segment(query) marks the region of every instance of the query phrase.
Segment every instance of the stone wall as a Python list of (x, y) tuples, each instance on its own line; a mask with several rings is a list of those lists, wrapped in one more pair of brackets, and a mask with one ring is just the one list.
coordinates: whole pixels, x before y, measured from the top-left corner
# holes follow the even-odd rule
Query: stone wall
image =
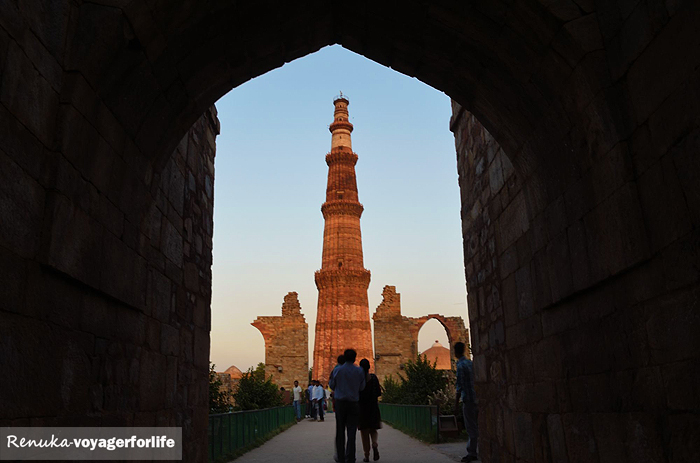
[(271, 375), (274, 382), (279, 386), (289, 390), (293, 389), (295, 380), (299, 381), (300, 385), (307, 383), (309, 366), (308, 355), (308, 326), (302, 313), (297, 293), (292, 291), (285, 296), (281, 316), (259, 316), (252, 324), (261, 332), (265, 340), (265, 368), (267, 378)]
[(521, 164), (515, 169), (504, 152), (474, 116), (453, 102), (452, 129), (455, 135), (461, 196), (465, 262), (479, 412), (481, 458), (485, 461), (561, 462), (606, 461), (691, 461), (697, 453), (697, 402), (697, 370), (692, 359), (697, 356), (698, 337), (691, 333), (698, 323), (697, 262), (698, 241), (685, 208), (690, 204), (677, 180), (687, 177), (682, 166), (689, 166), (684, 144), (698, 142), (697, 133), (678, 142), (680, 146), (655, 160), (648, 157), (648, 132), (642, 126), (629, 141), (615, 145), (607, 154), (577, 161), (588, 165), (580, 171), (564, 153), (552, 153), (550, 161), (527, 172)]
[[(157, 174), (128, 140), (98, 133), (93, 122), (111, 117), (77, 76), (72, 77), (79, 105), (62, 104), (63, 123), (72, 128), (57, 143), (39, 138), (21, 123), (0, 122), (0, 131), (10, 130), (15, 136), (0, 142), (0, 276), (0, 368), (6, 380), (0, 381), (0, 426), (182, 426), (184, 439), (195, 444), (183, 446), (184, 461), (206, 461), (207, 404), (211, 283), (213, 194), (215, 139), (220, 129), (214, 106), (204, 113), (180, 142), (168, 161)], [(89, 146), (92, 157), (72, 158), (72, 154)]]
[(407, 360), (416, 360), (418, 353), (418, 335), (421, 327), (430, 319), (436, 319), (442, 324), (447, 332), (451, 358), (454, 362), (454, 353), (451, 347), (457, 342), (463, 342), (469, 346), (469, 333), (461, 317), (447, 317), (437, 314), (433, 314), (417, 318), (401, 316), (400, 293), (396, 292), (395, 286), (385, 286), (382, 293), (383, 299), (373, 315), (374, 326), (375, 372), (381, 383), (390, 375), (396, 379)]

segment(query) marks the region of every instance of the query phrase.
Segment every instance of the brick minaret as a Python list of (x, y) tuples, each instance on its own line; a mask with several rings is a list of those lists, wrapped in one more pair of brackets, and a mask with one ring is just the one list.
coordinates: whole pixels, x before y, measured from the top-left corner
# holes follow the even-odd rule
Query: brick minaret
[(363, 358), (368, 358), (373, 366), (372, 342), (367, 293), (370, 280), (370, 272), (364, 268), (360, 223), (363, 206), (359, 203), (355, 167), (358, 157), (352, 150), (351, 135), (353, 127), (348, 118), (348, 99), (342, 94), (334, 99), (334, 120), (329, 129), (332, 134), (332, 149), (326, 156), (326, 162), (329, 167), (326, 195), (326, 200), (321, 209), (325, 220), (322, 262), (322, 268), (315, 273), (315, 281), (319, 294), (315, 338), (313, 372), (316, 379), (327, 381), (338, 356), (347, 348), (354, 348), (358, 354), (357, 363)]

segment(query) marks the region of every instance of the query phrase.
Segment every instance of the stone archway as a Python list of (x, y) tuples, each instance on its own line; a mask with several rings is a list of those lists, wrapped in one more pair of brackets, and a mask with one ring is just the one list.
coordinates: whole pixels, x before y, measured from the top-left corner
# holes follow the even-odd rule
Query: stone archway
[[(440, 314), (430, 314), (425, 316), (417, 318), (412, 318), (417, 328), (415, 335), (415, 345), (418, 346), (418, 334), (423, 325), (430, 320), (437, 320), (443, 327), (447, 333), (448, 341), (448, 347), (450, 350), (450, 356), (452, 360), (455, 360), (454, 353), (452, 348), (456, 342), (462, 342), (469, 347), (470, 343), (469, 336), (469, 331), (466, 327), (462, 317), (446, 317)], [(468, 350), (466, 355), (470, 357)]]
[(383, 299), (373, 315), (374, 327), (375, 372), (381, 383), (391, 374), (395, 379), (409, 359), (415, 361), (418, 355), (418, 334), (423, 325), (430, 320), (434, 319), (441, 323), (447, 333), (451, 359), (454, 360), (454, 354), (451, 347), (457, 342), (463, 342), (469, 346), (469, 332), (462, 317), (448, 317), (438, 314), (430, 314), (419, 318), (406, 317), (401, 314), (400, 294), (396, 292), (396, 287), (387, 285), (383, 289), (382, 295)]
[[(186, 461), (206, 460), (206, 365), (208, 358), (211, 247), (211, 153), (198, 135), (184, 136), (197, 120), (217, 131), (214, 116), (199, 117), (222, 95), (242, 82), (334, 42), (444, 91), (455, 101), (453, 124), (458, 150), (470, 322), (473, 332), (483, 461), (512, 460), (600, 461), (627, 454), (658, 461), (696, 461), (698, 378), (693, 376), (698, 359), (698, 185), (698, 115), (699, 13), (692, 1), (605, 2), (525, 0), (521, 2), (357, 3), (220, 1), (96, 1), (16, 2), (0, 3), (0, 274), (3, 278), (0, 367), (11, 374), (0, 384), (5, 424), (39, 423), (104, 425), (173, 423), (184, 427)], [(192, 171), (198, 201), (184, 201)], [(50, 381), (34, 382), (37, 371)]]

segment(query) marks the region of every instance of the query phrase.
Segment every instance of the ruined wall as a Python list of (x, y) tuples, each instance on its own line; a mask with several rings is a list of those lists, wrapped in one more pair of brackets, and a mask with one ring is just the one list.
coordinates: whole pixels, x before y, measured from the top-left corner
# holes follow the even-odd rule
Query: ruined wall
[(266, 377), (272, 375), (274, 382), (279, 386), (289, 390), (293, 388), (295, 380), (299, 381), (300, 385), (307, 383), (309, 366), (308, 357), (308, 326), (302, 313), (297, 293), (292, 291), (284, 297), (281, 316), (260, 316), (251, 324), (260, 330), (265, 340), (265, 355)]
[(400, 294), (396, 292), (395, 286), (385, 286), (382, 293), (383, 299), (373, 315), (374, 331), (375, 372), (381, 384), (390, 374), (397, 380), (397, 374), (407, 359), (414, 358), (417, 353), (417, 340), (411, 332), (410, 323), (407, 318), (401, 315)]
[(454, 361), (454, 353), (451, 347), (457, 342), (463, 342), (469, 346), (469, 332), (461, 317), (447, 317), (437, 314), (433, 314), (417, 318), (401, 316), (400, 293), (396, 292), (395, 286), (385, 286), (382, 293), (383, 299), (373, 315), (374, 325), (375, 373), (382, 383), (390, 374), (396, 379), (407, 360), (415, 360), (418, 354), (418, 335), (421, 327), (430, 319), (436, 319), (445, 327), (450, 347), (450, 356)]
[[(0, 381), (0, 426), (182, 426), (184, 439), (197, 444), (183, 446), (183, 461), (206, 461), (206, 438), (211, 282), (213, 193), (215, 140), (219, 127), (215, 108), (208, 109), (188, 132), (159, 174), (138, 154), (131, 140), (99, 133), (92, 123), (111, 118), (79, 76), (72, 76), (73, 84), (81, 97), (77, 107), (65, 103), (61, 108), (69, 136), (54, 143), (37, 137), (22, 124), (0, 121), (0, 131), (11, 130), (16, 144), (0, 143), (0, 208), (3, 224), (13, 224), (14, 229), (0, 226), (0, 365), (5, 380)], [(92, 157), (77, 159), (70, 155), (89, 146)], [(35, 153), (32, 160), (24, 153)]]
[[(576, 160), (588, 166), (580, 171), (563, 153), (555, 152), (526, 178), (514, 167), (495, 141), (471, 114), (453, 102), (452, 129), (455, 135), (462, 204), (462, 217), (469, 310), (479, 411), (481, 457), (485, 461), (691, 461), (699, 450), (690, 442), (697, 439), (697, 369), (691, 359), (697, 355), (698, 337), (690, 333), (698, 323), (696, 269), (688, 264), (697, 258), (697, 232), (692, 232), (678, 181), (688, 160), (682, 148), (654, 160), (647, 157), (648, 131), (641, 126), (629, 142), (618, 143), (607, 153)], [(698, 143), (697, 134), (685, 143)], [(657, 223), (657, 215), (662, 214), (664, 225)], [(584, 135), (596, 139), (601, 133)], [(569, 137), (585, 137), (574, 132)]]

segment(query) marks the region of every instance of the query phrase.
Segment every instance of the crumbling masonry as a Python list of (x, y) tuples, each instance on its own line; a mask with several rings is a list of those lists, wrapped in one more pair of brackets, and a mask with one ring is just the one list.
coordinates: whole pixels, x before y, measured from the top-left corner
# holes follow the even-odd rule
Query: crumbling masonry
[(291, 292), (285, 296), (281, 316), (260, 316), (252, 323), (262, 334), (265, 340), (265, 369), (267, 377), (272, 376), (275, 383), (288, 390), (292, 388), (294, 380), (298, 380), (300, 384), (307, 382), (309, 365), (308, 358), (308, 326), (302, 313), (297, 293)]
[(381, 382), (391, 374), (395, 379), (407, 360), (415, 360), (418, 354), (418, 334), (422, 326), (430, 319), (436, 319), (443, 325), (447, 333), (450, 349), (451, 358), (454, 362), (454, 353), (451, 347), (457, 342), (463, 342), (469, 346), (469, 333), (465, 326), (463, 317), (447, 317), (437, 314), (432, 314), (417, 318), (401, 316), (400, 293), (396, 292), (395, 286), (385, 286), (382, 293), (383, 299), (373, 317), (374, 325), (375, 367), (376, 373)]

